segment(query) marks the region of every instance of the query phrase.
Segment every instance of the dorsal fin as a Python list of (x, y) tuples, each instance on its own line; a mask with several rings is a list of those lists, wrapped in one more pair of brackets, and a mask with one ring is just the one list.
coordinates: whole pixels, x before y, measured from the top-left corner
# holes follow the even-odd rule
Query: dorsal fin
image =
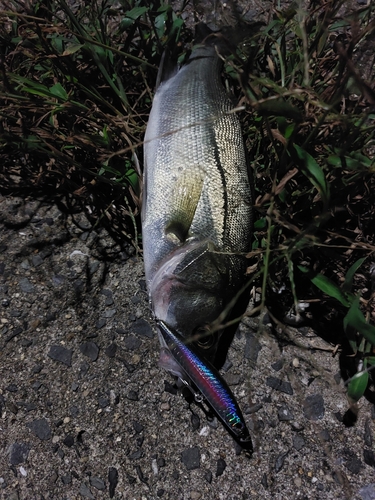
[(165, 48), (161, 59), (157, 77), (155, 90), (157, 90), (161, 83), (165, 82), (171, 78), (177, 73), (178, 69), (177, 63), (172, 58), (170, 50), (167, 48)]

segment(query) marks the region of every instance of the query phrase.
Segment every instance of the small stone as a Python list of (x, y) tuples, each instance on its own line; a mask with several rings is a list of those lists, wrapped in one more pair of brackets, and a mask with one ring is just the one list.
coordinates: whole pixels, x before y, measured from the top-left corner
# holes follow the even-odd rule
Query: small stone
[(43, 259), (41, 255), (39, 254), (35, 255), (34, 254), (31, 258), (32, 265), (35, 267), (36, 267), (40, 266), (43, 262)]
[(291, 395), (293, 395), (293, 390), (291, 385), (289, 382), (285, 382), (277, 378), (270, 376), (272, 377), (267, 377), (266, 382), (267, 386), (271, 387), (271, 388), (284, 393)]
[(294, 416), (293, 414), (286, 404), (283, 404), (278, 410), (278, 415), (279, 421), (289, 421), (294, 420)]
[(129, 350), (138, 350), (138, 349), (142, 343), (142, 341), (138, 338), (133, 335), (128, 335), (130, 336), (125, 337), (123, 343), (124, 343), (124, 347)]
[(80, 345), (80, 350), (83, 355), (87, 357), (93, 361), (96, 361), (98, 357), (99, 353), (99, 347), (93, 342), (86, 342)]
[(195, 491), (191, 491), (190, 494), (190, 499), (193, 500), (198, 500), (202, 498), (202, 496), (200, 492)]
[(321, 394), (314, 394), (306, 397), (303, 404), (303, 408), (304, 414), (307, 419), (315, 421), (318, 420), (323, 419), (325, 411), (323, 398)]
[(100, 329), (106, 325), (106, 319), (102, 318), (101, 318), (96, 322), (95, 327), (98, 329)]
[(298, 434), (293, 436), (293, 447), (298, 451), (300, 451), (305, 445), (305, 441), (303, 437)]
[(160, 467), (165, 467), (166, 463), (165, 459), (163, 457), (159, 457), (157, 460), (157, 466)]
[(104, 351), (106, 355), (110, 358), (114, 358), (116, 354), (117, 349), (117, 345), (115, 343), (111, 343)]
[(68, 475), (61, 476), (61, 480), (64, 485), (68, 485), (71, 484), (72, 480), (72, 478), (71, 474), (66, 474)]
[(326, 442), (327, 442), (331, 441), (331, 437), (327, 429), (322, 429), (318, 434), (320, 438), (321, 439)]
[(284, 465), (285, 460), (289, 452), (290, 451), (288, 451), (281, 454), (280, 453), (276, 459), (275, 466), (275, 472), (277, 473), (281, 471)]
[(192, 412), (191, 418), (192, 430), (195, 431), (200, 427), (200, 418), (197, 414), (193, 413)]
[(116, 314), (117, 310), (115, 309), (109, 309), (105, 311), (104, 310), (103, 316), (104, 318), (109, 319), (113, 318)]
[(282, 369), (283, 365), (283, 359), (282, 361), (281, 359), (276, 362), (272, 364), (271, 365), (272, 369), (276, 371), (280, 371)]
[(131, 330), (137, 334), (148, 338), (153, 338), (154, 336), (152, 329), (150, 325), (147, 321), (142, 318), (137, 320), (131, 325)]
[(110, 498), (113, 498), (118, 482), (118, 473), (117, 469), (113, 467), (109, 467), (108, 477), (109, 485), (109, 494)]
[(362, 500), (375, 500), (375, 483), (370, 483), (359, 490), (359, 495), (361, 496)]
[(126, 395), (127, 399), (128, 399), (132, 401), (137, 401), (139, 400), (138, 395), (138, 393), (136, 391), (132, 390)]
[(80, 487), (79, 493), (83, 496), (83, 497), (88, 498), (91, 500), (95, 500), (95, 498), (92, 493), (91, 491), (85, 483), (82, 483)]
[(73, 351), (64, 347), (60, 345), (52, 345), (48, 354), (49, 357), (55, 361), (58, 361), (70, 367), (71, 365), (72, 357), (72, 353)]
[(244, 352), (244, 356), (245, 358), (250, 360), (251, 367), (255, 367), (259, 353), (262, 348), (261, 344), (259, 342), (256, 337), (252, 334), (247, 334), (246, 337), (246, 342)]
[(70, 448), (71, 447), (74, 445), (74, 437), (72, 435), (68, 435), (64, 438), (63, 443), (63, 444)]
[(19, 285), (22, 291), (26, 293), (33, 293), (35, 292), (35, 288), (31, 283), (28, 278), (23, 278), (19, 280)]
[(181, 460), (188, 470), (192, 470), (195, 469), (200, 468), (200, 451), (198, 447), (194, 447), (186, 449), (182, 452), (181, 456)]
[(364, 457), (364, 462), (368, 465), (375, 468), (375, 455), (373, 451), (372, 450), (364, 449), (363, 453)]
[(51, 437), (51, 430), (49, 424), (47, 420), (43, 418), (39, 419), (36, 419), (33, 421), (27, 424), (27, 425), (31, 430), (39, 439), (44, 440), (49, 440)]
[(16, 384), (10, 384), (4, 388), (9, 392), (10, 392), (14, 393), (18, 391), (18, 388)]
[(222, 475), (223, 474), (226, 467), (226, 463), (224, 459), (220, 458), (219, 458), (217, 462), (216, 478)]
[(19, 407), (20, 407), (24, 408), (25, 412), (26, 410), (27, 412), (36, 410), (37, 408), (36, 404), (31, 402), (27, 402), (17, 401), (18, 408)]
[(136, 433), (140, 433), (144, 430), (144, 426), (140, 423), (135, 421), (134, 420), (132, 424), (134, 429)]
[(161, 488), (157, 490), (157, 495), (159, 498), (163, 496), (165, 492), (165, 490)]
[(26, 461), (28, 457), (30, 449), (30, 445), (27, 443), (19, 443), (15, 442), (10, 446), (9, 451), (9, 461), (11, 465), (17, 465), (22, 463)]
[(90, 485), (101, 491), (104, 491), (106, 488), (104, 481), (99, 478), (95, 476), (91, 476), (90, 479)]
[(98, 399), (98, 403), (100, 407), (101, 408), (105, 408), (109, 406), (110, 402), (109, 398), (105, 396), (100, 396)]
[(144, 454), (142, 449), (139, 449), (134, 452), (129, 454), (128, 457), (128, 458), (132, 460), (136, 460), (142, 458)]
[(205, 480), (210, 484), (211, 484), (213, 475), (212, 474), (212, 473), (209, 469), (204, 475)]

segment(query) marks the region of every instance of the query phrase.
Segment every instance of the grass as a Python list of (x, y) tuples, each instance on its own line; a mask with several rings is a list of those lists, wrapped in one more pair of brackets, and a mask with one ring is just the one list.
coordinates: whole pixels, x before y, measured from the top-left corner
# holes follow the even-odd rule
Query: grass
[[(346, 374), (349, 396), (354, 403), (364, 394), (374, 401), (371, 369), (375, 364), (374, 283), (375, 145), (374, 36), (375, 18), (372, 4), (353, 10), (338, 0), (323, 3), (313, 0), (308, 11), (292, 6), (286, 10), (274, 8), (259, 32), (249, 30), (225, 64), (225, 81), (245, 108), (240, 117), (254, 175), (257, 219), (251, 256), (258, 273), (255, 283), (262, 296), (258, 309), (267, 310), (275, 321), (303, 319), (342, 352), (342, 357), (351, 360)], [(158, 66), (164, 47), (172, 41), (178, 56), (182, 57), (193, 37), (181, 16), (159, 0), (99, 1), (78, 4), (74, 7), (62, 0), (51, 2), (33, 2), (29, 8), (17, 1), (2, 2), (6, 9), (0, 12), (0, 35), (3, 54), (0, 63), (0, 178), (1, 192), (63, 199), (66, 204), (83, 210), (89, 207), (89, 214), (94, 223), (106, 225), (119, 240), (129, 238), (137, 247), (140, 239), (139, 213), (141, 189), (142, 140), (151, 104)], [(335, 332), (327, 338), (327, 330)], [(308, 305), (307, 314), (301, 310)]]

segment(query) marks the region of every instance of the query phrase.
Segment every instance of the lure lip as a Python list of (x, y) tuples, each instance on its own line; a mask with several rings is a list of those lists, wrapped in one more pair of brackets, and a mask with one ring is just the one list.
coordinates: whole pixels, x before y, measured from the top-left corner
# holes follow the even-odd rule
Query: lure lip
[[(183, 383), (187, 386), (194, 395), (195, 399), (200, 396), (205, 400), (223, 423), (225, 427), (242, 448), (251, 453), (253, 449), (251, 437), (238, 404), (233, 394), (225, 381), (216, 368), (206, 360), (202, 359), (192, 344), (187, 345), (185, 340), (176, 332), (169, 328), (165, 321), (157, 320), (157, 325), (160, 332), (160, 338), (163, 348), (167, 348), (174, 360), (181, 368), (181, 372), (185, 377), (179, 377)], [(198, 395), (193, 387), (199, 391)]]

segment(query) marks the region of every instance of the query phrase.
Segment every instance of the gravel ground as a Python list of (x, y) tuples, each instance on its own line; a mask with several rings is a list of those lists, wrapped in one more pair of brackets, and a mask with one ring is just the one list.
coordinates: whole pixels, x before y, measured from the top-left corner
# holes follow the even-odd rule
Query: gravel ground
[(367, 401), (361, 402), (358, 423), (349, 429), (342, 424), (342, 416), (347, 408), (345, 392), (338, 373), (338, 360), (332, 357), (329, 345), (306, 331), (289, 330), (293, 341), (281, 344), (266, 324), (259, 330), (254, 320), (245, 319), (234, 339), (223, 373), (244, 411), (255, 445), (254, 458), (238, 455), (232, 440), (220, 424), (208, 421), (202, 410), (174, 392), (172, 378), (158, 367), (159, 346), (146, 295), (142, 261), (131, 247), (120, 249), (104, 230), (93, 229), (83, 214), (65, 214), (55, 205), (28, 199), (0, 198), (0, 416), (0, 497), (6, 499), (182, 499), (344, 499), (375, 499), (373, 435), (375, 413)]

